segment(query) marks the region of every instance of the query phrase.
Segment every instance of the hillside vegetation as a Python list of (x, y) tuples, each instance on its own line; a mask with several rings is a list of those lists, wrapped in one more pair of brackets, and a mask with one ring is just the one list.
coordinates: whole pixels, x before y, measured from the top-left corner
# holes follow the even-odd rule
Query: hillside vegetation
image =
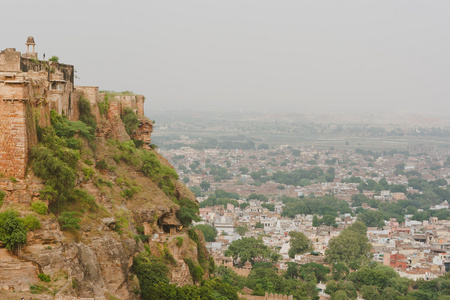
[[(215, 298), (238, 299), (235, 289), (217, 279), (208, 279), (214, 274), (214, 263), (207, 252), (202, 232), (188, 228), (193, 220), (198, 220), (198, 205), (193, 194), (178, 181), (178, 175), (171, 165), (157, 152), (154, 145), (148, 150), (142, 148), (143, 142), (139, 140), (110, 138), (103, 134), (105, 125), (111, 127), (105, 113), (97, 120), (88, 101), (82, 98), (79, 103), (80, 116), (78, 121), (71, 121), (51, 110), (51, 126), (37, 129), (39, 143), (32, 148), (29, 174), (43, 187), (39, 191), (39, 198), (28, 204), (20, 204), (9, 201), (9, 194), (1, 190), (0, 239), (11, 255), (22, 262), (33, 261), (38, 269), (30, 292), (34, 294), (64, 294), (82, 297), (94, 297), (105, 296), (110, 299), (133, 299), (141, 295), (142, 299), (171, 299)], [(123, 132), (114, 136), (128, 136), (140, 123), (133, 111), (127, 109), (125, 117), (114, 130)], [(43, 253), (58, 257), (58, 263), (41, 260)], [(69, 248), (76, 254), (77, 260), (65, 259), (64, 255)], [(117, 260), (116, 273), (101, 264), (108, 264)], [(35, 238), (52, 235), (48, 240)], [(155, 298), (156, 293), (162, 294)]]

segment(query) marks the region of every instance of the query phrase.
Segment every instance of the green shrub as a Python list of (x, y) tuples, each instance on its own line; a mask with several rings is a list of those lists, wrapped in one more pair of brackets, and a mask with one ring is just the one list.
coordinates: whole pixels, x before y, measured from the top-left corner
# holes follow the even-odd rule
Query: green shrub
[(86, 165), (92, 166), (94, 164), (91, 160), (87, 159), (85, 159), (84, 162)]
[(214, 259), (211, 255), (208, 260), (209, 269), (208, 269), (210, 276), (215, 273), (216, 268), (215, 264)]
[(121, 192), (121, 195), (123, 198), (130, 199), (136, 194), (140, 191), (140, 188), (136, 186), (132, 186), (132, 187), (125, 189)]
[(86, 190), (79, 189), (75, 189), (71, 198), (71, 200), (73, 200), (77, 202), (86, 208), (93, 212), (97, 211), (98, 207), (98, 205), (95, 200), (94, 196), (90, 195)]
[(121, 193), (121, 195), (123, 198), (130, 199), (134, 196), (133, 195), (132, 191), (128, 189), (124, 189)]
[(25, 226), (23, 220), (18, 217), (18, 212), (13, 210), (7, 210), (7, 211), (0, 213), (0, 239), (7, 249), (10, 250), (15, 249), (18, 245), (27, 243), (27, 231)]
[(99, 109), (100, 115), (102, 115), (106, 117), (108, 113), (110, 105), (108, 94), (106, 94), (105, 97), (105, 99), (97, 104)]
[(116, 225), (114, 229), (117, 233), (122, 234), (124, 233), (124, 230), (128, 230), (129, 228), (129, 221), (126, 216), (126, 213), (123, 211), (119, 213), (116, 213)]
[(51, 282), (51, 276), (47, 274), (43, 273), (39, 273), (38, 276), (39, 279), (44, 282)]
[(162, 254), (163, 259), (168, 263), (175, 265), (176, 265), (176, 262), (173, 256), (170, 252), (166, 244), (164, 244)]
[(199, 242), (199, 238), (197, 233), (194, 229), (190, 228), (189, 230), (188, 228), (188, 235), (191, 240), (197, 243)]
[(167, 166), (161, 164), (157, 157), (154, 153), (146, 151), (142, 156), (142, 171), (146, 176), (151, 178), (167, 196), (172, 197), (175, 195), (175, 181), (179, 179), (178, 175), (175, 170)]
[(40, 229), (41, 228), (41, 224), (40, 222), (35, 215), (30, 214), (23, 218), (23, 220), (24, 224), (27, 229), (27, 230), (32, 231), (36, 229)]
[(187, 198), (182, 198), (175, 202), (180, 205), (180, 209), (176, 214), (177, 217), (183, 226), (187, 227), (191, 224), (192, 220), (199, 222), (201, 220), (199, 216), (198, 215), (199, 210), (198, 205), (189, 199)]
[(103, 159), (99, 161), (96, 164), (96, 168), (100, 170), (107, 170), (108, 168), (108, 164), (107, 164), (105, 159)]
[(134, 143), (136, 148), (142, 148), (144, 144), (144, 141), (140, 140), (132, 139), (133, 143)]
[(32, 160), (32, 167), (35, 174), (46, 181), (46, 189), (55, 193), (46, 193), (52, 197), (50, 200), (56, 200), (55, 197), (58, 198), (67, 197), (73, 189), (76, 180), (75, 169), (76, 164), (80, 157), (79, 151), (65, 147), (65, 141), (56, 135), (52, 127), (43, 128), (42, 136), (42, 140), (40, 144), (32, 148), (31, 154)]
[(113, 184), (112, 182), (103, 180), (102, 178), (99, 178), (98, 181), (99, 184), (103, 185), (103, 184), (109, 187), (110, 188), (112, 188)]
[(186, 263), (188, 265), (191, 276), (194, 282), (200, 282), (204, 274), (204, 270), (203, 269), (200, 265), (196, 265), (190, 258), (185, 258), (184, 260)]
[(3, 203), (4, 199), (6, 195), (6, 193), (4, 191), (0, 190), (0, 207)]
[(179, 248), (180, 247), (183, 245), (183, 241), (184, 241), (183, 237), (179, 236), (177, 237), (176, 238), (176, 244)]
[(74, 139), (69, 143), (74, 144), (75, 149), (79, 149), (80, 145), (78, 141), (73, 137), (77, 134), (87, 139), (87, 140), (91, 140), (94, 138), (95, 130), (95, 126), (93, 127), (86, 123), (81, 121), (71, 121), (67, 119), (67, 117), (59, 115), (55, 110), (51, 110), (50, 115), (52, 127), (54, 128), (56, 135), (65, 139), (66, 139), (66, 144), (68, 139)]
[(45, 200), (47, 200), (51, 202), (55, 199), (58, 193), (52, 186), (46, 185), (43, 189), (39, 191), (40, 195), (40, 199)]
[(85, 177), (84, 178), (85, 181), (89, 180), (90, 177), (94, 174), (94, 170), (92, 168), (86, 167), (88, 168), (83, 168), (82, 171)]
[(97, 125), (95, 116), (92, 114), (91, 109), (91, 105), (89, 101), (85, 98), (81, 96), (78, 103), (79, 113), (79, 120), (81, 121), (90, 127), (95, 130)]
[(30, 290), (31, 294), (40, 294), (47, 291), (49, 289), (43, 285), (39, 284), (33, 285), (34, 284), (30, 285)]
[(121, 117), (125, 127), (127, 133), (131, 136), (133, 135), (139, 126), (140, 122), (137, 117), (137, 116), (131, 108), (124, 108), (123, 112)]
[(152, 255), (147, 251), (138, 254), (133, 261), (132, 269), (136, 275), (139, 281), (141, 289), (141, 294), (143, 297), (143, 299), (154, 299), (154, 286), (159, 283), (169, 284), (169, 279), (167, 276), (169, 272), (169, 268), (166, 264), (156, 257)]
[(48, 60), (54, 62), (59, 63), (59, 57), (57, 56), (53, 56)]
[(78, 230), (81, 228), (80, 225), (81, 219), (76, 217), (78, 213), (74, 211), (68, 212), (70, 211), (65, 211), (59, 216), (59, 220), (62, 226), (62, 230), (67, 230), (74, 229)]

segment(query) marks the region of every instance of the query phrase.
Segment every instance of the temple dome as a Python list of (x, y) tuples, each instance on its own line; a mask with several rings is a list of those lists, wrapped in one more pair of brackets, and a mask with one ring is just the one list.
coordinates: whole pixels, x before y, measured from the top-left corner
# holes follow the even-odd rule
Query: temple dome
[(35, 44), (34, 37), (30, 36), (27, 38), (27, 40), (26, 44)]

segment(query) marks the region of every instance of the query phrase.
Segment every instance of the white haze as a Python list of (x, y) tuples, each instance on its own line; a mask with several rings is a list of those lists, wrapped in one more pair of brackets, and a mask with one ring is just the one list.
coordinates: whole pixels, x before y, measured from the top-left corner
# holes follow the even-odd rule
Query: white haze
[(356, 0), (307, 0), (227, 0), (222, 1), (206, 0), (116, 1), (108, 0), (72, 1), (4, 1), (1, 6), (0, 48), (14, 47), (23, 52), (27, 36), (34, 35), (40, 57), (59, 56), (61, 62), (75, 65), (79, 78), (77, 85), (98, 85), (101, 89), (118, 90), (129, 90), (147, 96), (146, 110), (176, 109), (215, 110), (256, 110), (285, 111), (298, 113), (374, 111), (379, 112), (414, 112), (448, 114), (450, 106), (450, 0), (425, 1), (407, 0), (374, 1)]

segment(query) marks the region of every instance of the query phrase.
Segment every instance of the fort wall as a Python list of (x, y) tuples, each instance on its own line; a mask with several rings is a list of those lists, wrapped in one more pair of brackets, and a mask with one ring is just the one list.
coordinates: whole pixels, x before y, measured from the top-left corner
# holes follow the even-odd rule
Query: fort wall
[(24, 178), (26, 171), (26, 167), (28, 160), (28, 147), (29, 149), (26, 125), (26, 103), (22, 100), (7, 100), (1, 99), (0, 104), (0, 173), (4, 175), (20, 178)]
[[(37, 52), (22, 54), (13, 48), (8, 48), (0, 52), (0, 173), (6, 176), (16, 177), (20, 179), (25, 177), (31, 148), (37, 141), (36, 124), (42, 127), (50, 126), (50, 111), (53, 110), (73, 121), (77, 121), (79, 117), (78, 102), (82, 96), (91, 103), (91, 110), (99, 124), (102, 118), (97, 104), (105, 99), (105, 93), (99, 93), (99, 88), (94, 86), (74, 86), (74, 66), (51, 61), (41, 61), (37, 59)], [(153, 130), (153, 125), (151, 121), (144, 117), (144, 95), (113, 95), (109, 100), (109, 109), (105, 117), (110, 123), (110, 128), (96, 133), (114, 132), (113, 127), (117, 126), (119, 119), (125, 108), (131, 108), (138, 116), (141, 123), (134, 137), (143, 140), (147, 149), (151, 140), (150, 135)], [(121, 140), (129, 138), (123, 128), (120, 137), (105, 133), (106, 138), (117, 138)]]
[(253, 300), (275, 300), (282, 299), (289, 300), (293, 300), (293, 295), (286, 295), (267, 293), (266, 292), (264, 296), (246, 295), (238, 293), (239, 299), (244, 298), (242, 299)]

